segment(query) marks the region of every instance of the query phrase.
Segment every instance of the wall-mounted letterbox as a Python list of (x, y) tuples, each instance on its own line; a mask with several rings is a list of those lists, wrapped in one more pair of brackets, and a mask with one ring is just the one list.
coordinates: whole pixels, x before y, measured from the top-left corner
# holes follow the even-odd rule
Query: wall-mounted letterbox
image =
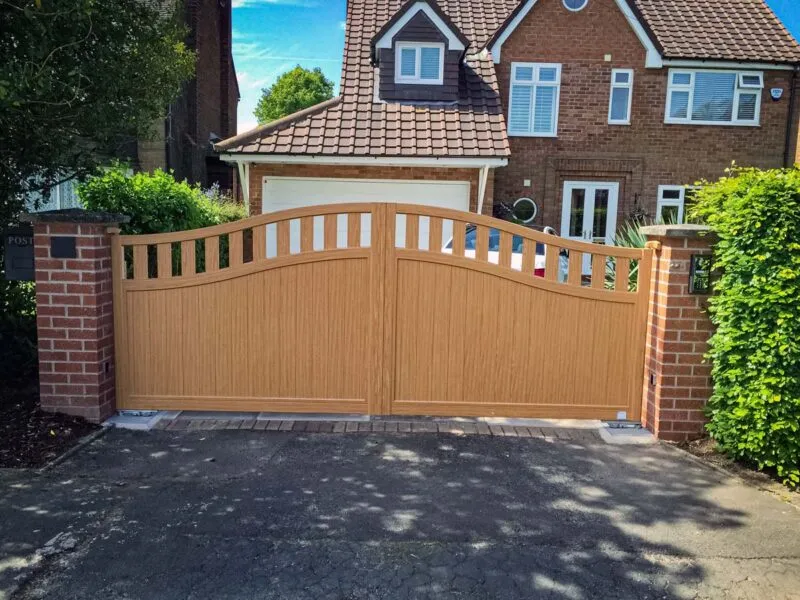
[(35, 277), (34, 272), (34, 256), (33, 231), (31, 227), (19, 226), (5, 229), (3, 233), (4, 243), (4, 263), (5, 279), (13, 281), (33, 281)]

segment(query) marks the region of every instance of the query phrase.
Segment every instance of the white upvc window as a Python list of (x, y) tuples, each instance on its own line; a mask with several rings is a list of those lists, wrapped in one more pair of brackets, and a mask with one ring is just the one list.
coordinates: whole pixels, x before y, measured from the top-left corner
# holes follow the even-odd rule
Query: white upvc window
[(561, 72), (561, 65), (548, 63), (512, 63), (508, 123), (508, 134), (514, 136), (557, 137), (557, 130)]
[(441, 85), (443, 81), (445, 46), (441, 43), (396, 42), (395, 51), (395, 83), (406, 84)]
[(758, 126), (764, 80), (763, 73), (759, 72), (720, 70), (698, 70), (670, 69), (669, 74), (665, 119), (664, 123), (710, 125)]
[(687, 204), (691, 204), (693, 200), (694, 195), (699, 188), (694, 186), (659, 185), (658, 190), (658, 198), (656, 216), (656, 223), (673, 224), (681, 224), (685, 222), (685, 212)]
[(632, 95), (634, 73), (632, 69), (613, 69), (611, 76), (611, 86), (610, 93), (608, 123), (616, 125), (629, 125), (631, 121)]

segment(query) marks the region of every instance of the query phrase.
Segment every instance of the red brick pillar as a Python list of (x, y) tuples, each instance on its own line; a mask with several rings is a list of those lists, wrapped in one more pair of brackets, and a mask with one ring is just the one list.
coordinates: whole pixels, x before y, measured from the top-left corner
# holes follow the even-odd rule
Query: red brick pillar
[(81, 416), (93, 422), (101, 422), (115, 412), (114, 348), (110, 228), (127, 221), (127, 217), (71, 209), (28, 214), (23, 219), (34, 224), (35, 270), (39, 365), (40, 399), (42, 410)]
[(704, 408), (711, 393), (710, 365), (704, 359), (713, 330), (707, 313), (708, 293), (694, 293), (690, 288), (692, 255), (710, 256), (714, 239), (707, 227), (694, 225), (656, 225), (642, 228), (650, 243), (656, 247), (652, 276), (651, 297), (649, 313), (649, 330), (646, 355), (643, 424), (659, 438), (672, 441), (683, 441), (699, 437), (703, 434), (705, 421)]

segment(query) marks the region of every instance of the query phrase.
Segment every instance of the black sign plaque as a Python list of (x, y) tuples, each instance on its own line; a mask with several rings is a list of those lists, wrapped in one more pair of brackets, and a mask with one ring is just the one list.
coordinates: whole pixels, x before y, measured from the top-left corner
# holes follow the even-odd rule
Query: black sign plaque
[(34, 256), (33, 231), (31, 227), (19, 226), (7, 228), (3, 231), (4, 249), (5, 279), (11, 281), (31, 281), (35, 280), (34, 267)]

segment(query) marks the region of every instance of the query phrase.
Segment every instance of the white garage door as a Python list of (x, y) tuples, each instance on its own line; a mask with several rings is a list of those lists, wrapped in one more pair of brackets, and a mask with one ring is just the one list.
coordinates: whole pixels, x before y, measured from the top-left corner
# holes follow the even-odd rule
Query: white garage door
[[(263, 212), (272, 212), (308, 206), (357, 202), (392, 202), (432, 206), (469, 211), (470, 182), (345, 179), (323, 179), (264, 177), (262, 208)], [(290, 223), (290, 252), (295, 253), (300, 251), (299, 221)], [(323, 223), (321, 218), (316, 218), (314, 225), (314, 248), (322, 248)], [(422, 248), (427, 247), (428, 233), (427, 217), (420, 220), (420, 243)], [(338, 231), (339, 245), (346, 246), (346, 218), (340, 216)], [(367, 214), (362, 223), (362, 245), (368, 245), (370, 225)], [(397, 245), (404, 246), (405, 232), (404, 222), (398, 218)], [(268, 234), (267, 256), (273, 256), (275, 252), (274, 241), (276, 236)], [(448, 240), (452, 233), (452, 225), (446, 221), (443, 225), (443, 241)]]

